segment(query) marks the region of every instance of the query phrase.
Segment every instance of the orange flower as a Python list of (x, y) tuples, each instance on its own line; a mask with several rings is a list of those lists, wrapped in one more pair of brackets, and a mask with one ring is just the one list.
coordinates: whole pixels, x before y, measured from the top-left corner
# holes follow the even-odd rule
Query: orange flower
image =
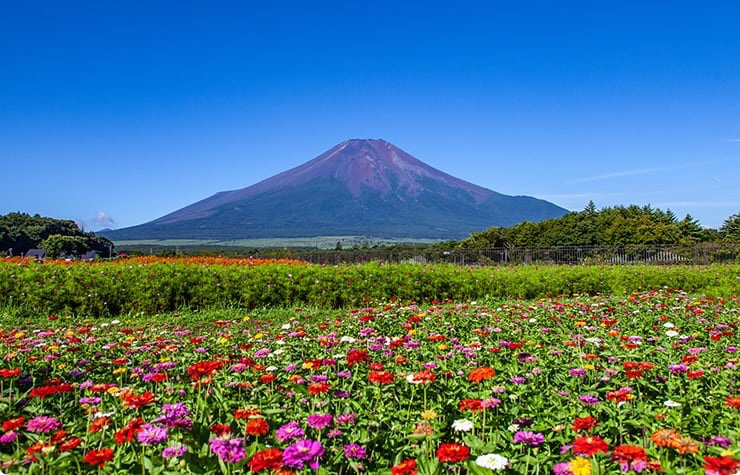
[(589, 430), (599, 425), (598, 419), (592, 416), (588, 416), (583, 418), (576, 418), (574, 422), (572, 427), (574, 431)]
[(256, 419), (251, 419), (247, 422), (246, 431), (247, 434), (256, 436), (261, 435), (265, 435), (269, 430), (269, 425), (267, 421), (263, 418), (254, 418)]
[(728, 397), (726, 398), (725, 399), (725, 405), (733, 408), (738, 409), (740, 408), (740, 397)]
[(687, 453), (698, 453), (699, 448), (695, 441), (689, 437), (680, 436), (674, 440), (671, 448), (675, 449), (680, 453), (684, 454)]
[(395, 465), (391, 468), (391, 475), (417, 475), (418, 471), (417, 468), (417, 464), (415, 459), (409, 459), (399, 463)]
[(675, 430), (671, 429), (661, 429), (651, 435), (650, 440), (658, 447), (672, 447), (675, 440), (681, 436)]
[(495, 369), (488, 367), (481, 367), (475, 369), (471, 371), (468, 377), (468, 381), (479, 383), (485, 380), (492, 378), (495, 374)]
[(470, 453), (469, 448), (464, 445), (457, 443), (446, 443), (440, 445), (436, 452), (436, 456), (440, 462), (445, 462), (454, 463), (468, 460)]
[(152, 392), (148, 391), (140, 395), (137, 395), (133, 393), (128, 393), (123, 395), (124, 402), (123, 405), (125, 407), (140, 408), (152, 403), (155, 398), (155, 396)]

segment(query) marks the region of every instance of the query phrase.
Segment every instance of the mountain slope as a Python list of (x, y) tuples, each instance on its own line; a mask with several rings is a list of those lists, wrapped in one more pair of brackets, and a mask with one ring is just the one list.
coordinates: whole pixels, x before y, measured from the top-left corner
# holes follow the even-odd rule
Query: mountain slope
[(459, 179), (433, 168), (384, 140), (347, 140), (304, 164), (243, 189), (219, 193), (148, 223), (107, 233), (113, 240), (144, 239), (242, 239), (268, 237), (302, 237), (328, 235), (362, 235), (370, 237), (400, 237), (458, 239), (491, 226), (509, 226), (525, 220), (538, 221), (563, 215), (566, 210), (546, 201), (524, 196), (507, 196)]

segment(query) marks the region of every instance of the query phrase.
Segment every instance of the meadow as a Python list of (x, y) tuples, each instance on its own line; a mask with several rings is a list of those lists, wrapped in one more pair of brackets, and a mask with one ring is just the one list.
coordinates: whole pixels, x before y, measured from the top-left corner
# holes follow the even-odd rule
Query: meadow
[[(740, 468), (740, 395), (738, 381), (738, 267), (458, 268), (451, 266), (308, 266), (294, 261), (143, 260), (90, 265), (14, 262), (0, 266), (4, 310), (0, 330), (0, 469), (7, 473), (291, 473), (356, 474), (525, 473), (586, 474), (630, 473), (733, 474)], [(91, 302), (123, 292), (122, 301), (142, 299), (138, 306), (100, 307)], [(75, 301), (81, 288), (88, 294)]]

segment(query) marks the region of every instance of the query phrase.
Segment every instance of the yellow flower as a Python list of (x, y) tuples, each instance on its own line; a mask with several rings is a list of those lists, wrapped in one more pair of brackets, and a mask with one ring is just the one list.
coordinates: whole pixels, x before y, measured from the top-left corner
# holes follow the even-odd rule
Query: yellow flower
[(257, 340), (261, 339), (265, 336), (264, 335), (263, 333), (256, 333), (252, 338), (252, 339)]
[(17, 358), (17, 353), (10, 353), (5, 356), (6, 361), (7, 360), (14, 359), (16, 356)]
[(158, 360), (162, 363), (168, 362), (172, 359), (168, 357), (163, 357)]
[(229, 340), (228, 338), (222, 337), (219, 340), (219, 342), (220, 344), (224, 344), (228, 342)]
[(584, 364), (584, 369), (588, 370), (592, 370), (594, 369), (594, 365), (590, 364), (586, 364), (585, 366)]
[(58, 369), (61, 370), (65, 368), (66, 368), (67, 365), (62, 363), (58, 365)]
[(24, 337), (25, 336), (25, 332), (24, 332), (18, 331), (20, 332), (16, 332), (15, 335), (14, 335), (16, 339), (20, 339)]
[(429, 409), (422, 411), (421, 414), (422, 419), (427, 420), (436, 419), (437, 415), (436, 411)]
[(251, 320), (252, 319), (248, 316), (245, 316), (242, 320), (243, 322), (247, 322)]
[(48, 351), (53, 352), (55, 352), (59, 350), (59, 346), (55, 345), (51, 345), (48, 347)]
[(417, 329), (411, 329), (408, 331), (408, 335), (415, 335), (417, 331), (415, 330)]
[(437, 347), (438, 350), (446, 350), (448, 347), (448, 345), (443, 343), (439, 343)]
[(586, 322), (582, 320), (581, 320), (574, 322), (574, 326), (579, 327), (585, 326), (586, 324)]
[(734, 455), (735, 455), (733, 451), (728, 449), (724, 449), (720, 454), (720, 456), (725, 457), (734, 457)]
[(119, 368), (116, 369), (112, 371), (114, 375), (118, 374), (121, 374), (127, 372), (127, 368), (123, 367)]
[(109, 394), (114, 396), (118, 394), (120, 390), (118, 387), (112, 387), (105, 391)]
[(585, 458), (581, 457), (577, 457), (570, 461), (569, 467), (569, 471), (574, 475), (590, 475), (592, 470), (592, 465), (591, 461)]

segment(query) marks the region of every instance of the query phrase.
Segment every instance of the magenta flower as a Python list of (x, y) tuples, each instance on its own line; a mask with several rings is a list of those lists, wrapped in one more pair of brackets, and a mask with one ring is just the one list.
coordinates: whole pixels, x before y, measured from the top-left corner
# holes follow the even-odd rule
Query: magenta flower
[(181, 445), (171, 446), (163, 449), (162, 453), (162, 457), (165, 458), (178, 457), (182, 457), (188, 450), (187, 446)]
[(137, 440), (143, 445), (153, 445), (164, 442), (169, 438), (168, 431), (163, 427), (155, 426), (151, 424), (144, 424), (141, 429), (141, 431), (137, 433)]
[(289, 467), (299, 469), (303, 469), (305, 464), (308, 463), (309, 467), (314, 470), (319, 469), (319, 458), (323, 456), (325, 451), (320, 442), (307, 439), (301, 439), (286, 448), (283, 453), (282, 458), (284, 464)]
[(366, 455), (366, 450), (361, 446), (357, 444), (348, 444), (343, 446), (344, 453), (347, 458), (360, 459), (364, 459)]
[(237, 463), (246, 457), (246, 451), (243, 438), (234, 437), (230, 434), (225, 434), (222, 436), (215, 438), (209, 440), (210, 449), (214, 454), (218, 455), (221, 460), (228, 463)]
[(29, 431), (33, 432), (42, 433), (46, 433), (55, 431), (61, 429), (61, 424), (55, 417), (47, 416), (37, 416), (27, 422), (26, 426)]
[(519, 431), (514, 434), (513, 443), (520, 443), (528, 445), (536, 446), (544, 443), (545, 439), (543, 433), (536, 433), (528, 431)]
[(300, 427), (298, 423), (294, 422), (290, 422), (277, 429), (276, 434), (276, 439), (281, 442), (286, 442), (290, 440), (297, 439), (305, 435), (304, 430)]
[(307, 421), (307, 425), (312, 428), (321, 430), (329, 425), (333, 422), (333, 416), (330, 414), (313, 414), (308, 416)]

